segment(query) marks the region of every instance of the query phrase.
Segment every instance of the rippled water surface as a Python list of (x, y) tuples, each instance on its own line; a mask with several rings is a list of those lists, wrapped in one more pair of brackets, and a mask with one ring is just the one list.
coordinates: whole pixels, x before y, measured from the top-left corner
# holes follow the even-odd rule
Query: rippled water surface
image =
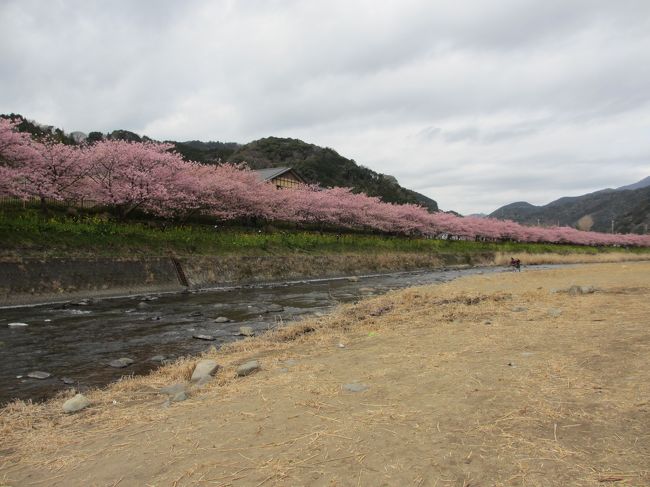
[[(160, 365), (151, 357), (163, 355), (167, 359), (200, 352), (211, 347), (242, 338), (236, 335), (240, 326), (250, 326), (259, 331), (311, 314), (326, 312), (339, 303), (354, 301), (364, 296), (382, 294), (389, 290), (448, 281), (462, 275), (477, 273), (502, 272), (503, 268), (491, 269), (471, 269), (405, 273), (364, 277), (355, 282), (345, 279), (338, 279), (201, 291), (191, 293), (155, 295), (108, 299), (92, 299), (60, 304), (0, 309), (0, 355), (2, 362), (0, 373), (0, 405), (15, 398), (42, 400), (67, 387), (84, 388), (104, 385), (126, 374), (143, 374)], [(123, 357), (131, 358), (135, 362), (127, 368), (119, 369), (108, 366), (108, 362)], [(26, 377), (31, 371), (43, 371), (52, 375), (43, 380)], [(24, 322), (30, 326), (12, 329), (6, 325), (13, 322)], [(197, 340), (193, 335), (209, 335), (214, 341)], [(216, 324), (213, 319), (223, 316), (233, 321)], [(279, 306), (283, 311), (269, 311)]]

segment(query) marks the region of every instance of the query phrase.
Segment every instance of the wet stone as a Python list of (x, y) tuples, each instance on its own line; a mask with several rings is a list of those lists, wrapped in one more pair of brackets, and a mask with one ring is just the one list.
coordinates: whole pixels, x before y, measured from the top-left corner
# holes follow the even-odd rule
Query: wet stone
[(237, 375), (241, 377), (249, 375), (261, 369), (259, 362), (257, 360), (253, 360), (243, 364), (238, 367), (237, 371)]
[(137, 308), (141, 309), (145, 309), (149, 307), (149, 304), (145, 302), (140, 302), (139, 304), (138, 302)]
[(72, 378), (68, 377), (64, 377), (60, 379), (62, 380), (64, 384), (68, 385), (72, 385), (76, 383), (76, 381)]
[(194, 333), (193, 338), (207, 341), (213, 341), (216, 339), (215, 337), (211, 335), (201, 334), (195, 334)]
[(42, 380), (51, 377), (51, 374), (43, 371), (32, 371), (27, 374), (27, 377)]
[(108, 365), (115, 368), (124, 368), (134, 363), (134, 360), (129, 358), (124, 357), (111, 361)]
[(149, 360), (153, 362), (157, 362), (161, 363), (165, 361), (166, 359), (167, 358), (163, 355), (154, 355), (156, 356), (152, 356)]
[(91, 402), (82, 394), (76, 394), (74, 397), (66, 401), (62, 407), (65, 413), (71, 413), (79, 411), (89, 406)]
[(204, 314), (200, 311), (196, 311), (189, 314), (188, 317), (198, 317), (203, 315)]
[(364, 384), (354, 383), (349, 383), (351, 384), (347, 384), (343, 385), (343, 389), (346, 391), (355, 393), (362, 392), (368, 389), (368, 386)]
[(227, 323), (231, 321), (229, 318), (222, 316), (218, 317), (213, 320), (215, 323)]
[(284, 307), (280, 305), (276, 304), (271, 304), (265, 307), (266, 312), (280, 312), (284, 311)]
[(13, 322), (8, 324), (7, 326), (10, 328), (23, 328), (28, 326), (28, 324), (27, 323), (19, 322)]

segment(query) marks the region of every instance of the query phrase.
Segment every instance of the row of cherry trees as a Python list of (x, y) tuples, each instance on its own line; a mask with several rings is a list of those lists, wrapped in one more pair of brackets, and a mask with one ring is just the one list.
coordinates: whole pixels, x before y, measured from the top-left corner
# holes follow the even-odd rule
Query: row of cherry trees
[(22, 198), (52, 199), (73, 204), (86, 200), (117, 208), (123, 216), (136, 209), (162, 217), (181, 218), (194, 214), (210, 215), (222, 221), (250, 217), (266, 220), (331, 225), (353, 229), (369, 229), (390, 233), (454, 238), (605, 245), (650, 246), (650, 237), (637, 235), (615, 235), (580, 231), (567, 227), (544, 228), (523, 226), (510, 221), (456, 216), (444, 213), (430, 213), (420, 206), (391, 204), (363, 194), (356, 194), (346, 188), (324, 189), (309, 185), (289, 190), (277, 190), (273, 185), (259, 180), (255, 173), (244, 167), (231, 165), (211, 166), (186, 161), (167, 144), (148, 142), (138, 143), (110, 140), (84, 146), (71, 146), (49, 141), (39, 141), (17, 131), (13, 122), (0, 118), (0, 195)]

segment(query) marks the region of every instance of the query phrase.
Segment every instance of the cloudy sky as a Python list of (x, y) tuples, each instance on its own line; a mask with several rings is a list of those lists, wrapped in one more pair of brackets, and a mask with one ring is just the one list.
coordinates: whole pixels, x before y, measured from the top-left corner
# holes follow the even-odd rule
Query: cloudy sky
[(139, 0), (0, 0), (0, 113), (17, 112), (35, 120), (73, 131), (127, 129), (159, 139), (194, 139), (246, 142), (270, 135), (292, 137), (328, 147), (376, 171), (396, 176), (401, 184), (435, 198), (442, 208), (468, 213), (489, 212), (506, 203), (523, 200), (540, 205), (559, 197), (632, 183), (650, 174), (650, 0), (450, 0), (343, 1), (241, 0)]

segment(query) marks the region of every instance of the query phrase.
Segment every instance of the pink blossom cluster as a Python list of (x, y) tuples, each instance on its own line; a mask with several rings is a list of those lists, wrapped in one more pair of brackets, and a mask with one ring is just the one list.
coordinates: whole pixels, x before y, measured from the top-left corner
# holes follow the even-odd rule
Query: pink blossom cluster
[(586, 245), (650, 246), (650, 236), (611, 234), (579, 231), (568, 227), (529, 227), (512, 222), (486, 218), (460, 217), (442, 212), (432, 213), (417, 205), (384, 203), (379, 198), (354, 193), (348, 188), (325, 189), (306, 185), (295, 189), (278, 190), (271, 184), (261, 181), (254, 172), (245, 167), (227, 164), (215, 166), (186, 161), (167, 144), (151, 142), (102, 141), (91, 145), (71, 146), (49, 141), (36, 141), (27, 134), (17, 132), (12, 121), (0, 119), (0, 195), (22, 198), (52, 199), (71, 203), (87, 200), (117, 208), (124, 216), (135, 209), (164, 217), (184, 217), (194, 214), (209, 215), (221, 220), (253, 217), (264, 220), (329, 225), (352, 229), (363, 229), (396, 234), (473, 240), (566, 243)]

